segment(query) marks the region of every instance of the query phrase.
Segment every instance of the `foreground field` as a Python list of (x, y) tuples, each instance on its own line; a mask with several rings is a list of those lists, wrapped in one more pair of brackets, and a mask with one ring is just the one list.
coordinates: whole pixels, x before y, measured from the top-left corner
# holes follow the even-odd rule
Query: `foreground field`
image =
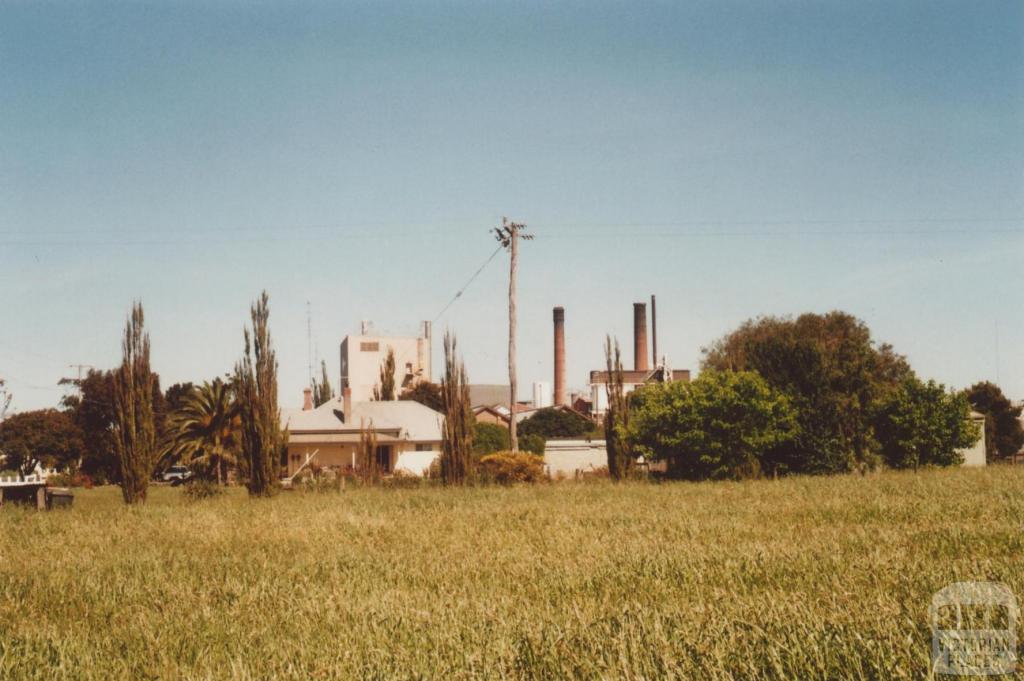
[(115, 488), (80, 491), (72, 512), (40, 513), (6, 507), (0, 512), (0, 679), (297, 678), (623, 677), (928, 679), (929, 675), (928, 606), (933, 592), (957, 580), (997, 580), (1024, 597), (1024, 469), (969, 470), (770, 482), (642, 485), (564, 484), (508, 489), (350, 490), (340, 494), (284, 494), (272, 500), (250, 501), (240, 492), (209, 501), (187, 503), (178, 489), (158, 488), (145, 508), (125, 509)]

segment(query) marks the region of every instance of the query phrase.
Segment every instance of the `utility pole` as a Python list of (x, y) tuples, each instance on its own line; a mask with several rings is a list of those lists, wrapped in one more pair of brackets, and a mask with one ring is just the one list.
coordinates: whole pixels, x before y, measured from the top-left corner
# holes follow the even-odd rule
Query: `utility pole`
[(308, 385), (313, 386), (313, 360), (312, 343), (311, 320), (311, 306), (310, 301), (307, 300), (307, 348), (308, 370)]
[(83, 370), (88, 369), (95, 369), (94, 365), (80, 364), (72, 364), (67, 367), (77, 370), (77, 379), (67, 378), (69, 377), (62, 378), (59, 384), (66, 384), (70, 383), (80, 387), (83, 380)]
[(13, 396), (8, 390), (4, 379), (0, 378), (0, 423), (4, 422), (6, 415), (6, 413), (11, 403)]
[(516, 358), (516, 279), (519, 239), (532, 240), (534, 236), (524, 233), (526, 225), (513, 222), (503, 218), (501, 227), (493, 230), (499, 243), (510, 252), (509, 309), (509, 351), (508, 355), (510, 386), (509, 416), (510, 420), (509, 427), (511, 451), (518, 454), (518, 445), (516, 415), (517, 393)]

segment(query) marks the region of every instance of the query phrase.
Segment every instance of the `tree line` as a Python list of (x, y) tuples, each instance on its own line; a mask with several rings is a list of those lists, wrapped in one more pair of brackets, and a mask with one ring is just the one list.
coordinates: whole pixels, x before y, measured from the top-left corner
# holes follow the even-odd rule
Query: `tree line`
[[(804, 314), (794, 318), (764, 317), (747, 322), (703, 350), (700, 376), (691, 383), (662, 383), (646, 385), (623, 398), (620, 385), (610, 378), (607, 422), (610, 469), (614, 477), (622, 477), (637, 455), (666, 464), (669, 476), (690, 479), (719, 479), (791, 474), (829, 474), (869, 470), (884, 466), (900, 469), (930, 465), (945, 466), (961, 463), (961, 452), (984, 434), (989, 461), (1015, 454), (1024, 442), (1020, 421), (1021, 407), (1014, 407), (996, 386), (985, 381), (959, 393), (931, 380), (922, 379), (890, 345), (876, 343), (863, 321), (839, 311), (826, 314)], [(606, 347), (610, 375), (622, 375), (617, 349), (609, 343)], [(977, 433), (970, 419), (971, 408), (986, 415), (986, 434)]]
[(244, 350), (232, 373), (197, 386), (190, 383), (172, 385), (165, 393), (160, 390), (159, 376), (150, 365), (150, 341), (142, 303), (133, 303), (122, 338), (122, 365), (110, 371), (92, 370), (77, 382), (77, 394), (62, 399), (62, 409), (47, 409), (17, 414), (0, 423), (0, 449), (6, 467), (29, 473), (37, 464), (71, 471), (100, 483), (112, 482), (120, 485), (127, 505), (146, 501), (148, 484), (161, 461), (175, 461), (212, 472), (222, 482), (228, 466), (237, 469), (252, 496), (272, 495), (278, 483), (278, 466), (286, 445), (286, 436), (280, 425), (277, 392), (277, 363), (269, 328), (269, 298), (264, 291), (250, 309), (251, 326), (243, 331)]

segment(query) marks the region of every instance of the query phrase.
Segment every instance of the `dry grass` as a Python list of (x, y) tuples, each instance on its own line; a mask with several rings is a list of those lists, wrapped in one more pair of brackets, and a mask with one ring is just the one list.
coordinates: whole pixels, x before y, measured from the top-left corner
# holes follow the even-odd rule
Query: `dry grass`
[(156, 489), (145, 508), (124, 508), (114, 488), (80, 491), (72, 512), (0, 511), (0, 679), (414, 678), (527, 677), (862, 679), (929, 678), (928, 606), (933, 592), (957, 580), (997, 580), (1024, 597), (1024, 469), (992, 468), (773, 482), (642, 485), (562, 484), (518, 488), (350, 490), (342, 493), (292, 494), (253, 502), (240, 493), (188, 504), (178, 489)]

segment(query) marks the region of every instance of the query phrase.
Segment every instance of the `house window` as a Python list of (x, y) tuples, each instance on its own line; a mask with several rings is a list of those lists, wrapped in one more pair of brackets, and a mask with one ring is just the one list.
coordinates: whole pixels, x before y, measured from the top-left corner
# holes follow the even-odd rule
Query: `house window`
[(379, 352), (379, 342), (360, 342), (360, 350), (363, 352)]
[(378, 445), (375, 452), (376, 458), (376, 463), (379, 470), (383, 473), (391, 473), (391, 447), (388, 445)]
[(416, 443), (416, 452), (432, 451), (431, 445), (427, 443)]

